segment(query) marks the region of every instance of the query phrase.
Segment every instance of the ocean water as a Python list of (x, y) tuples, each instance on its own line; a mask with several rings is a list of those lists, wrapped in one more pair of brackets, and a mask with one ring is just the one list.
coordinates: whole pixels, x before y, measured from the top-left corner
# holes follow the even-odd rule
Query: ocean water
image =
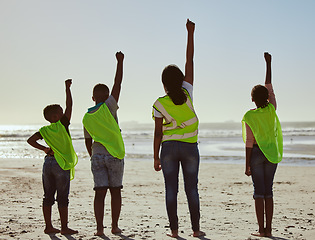
[[(224, 123), (201, 123), (199, 129), (199, 148), (201, 161), (219, 163), (244, 164), (245, 155), (244, 146), (241, 133), (241, 123), (229, 122)], [(280, 164), (300, 166), (299, 165), (315, 166), (315, 122), (291, 122), (289, 123), (282, 123), (283, 134), (284, 138), (284, 156), (283, 160)], [(27, 138), (37, 131), (42, 126), (36, 125), (0, 125), (0, 161), (4, 158), (43, 158), (45, 153), (33, 148), (26, 142)], [(135, 122), (129, 123), (121, 123), (120, 125), (125, 144), (126, 152), (125, 160), (137, 160), (152, 161), (153, 157), (153, 138), (154, 124), (139, 124)], [(73, 144), (80, 160), (89, 158), (88, 154), (85, 148), (82, 125), (73, 123), (70, 127), (70, 132), (73, 140)]]

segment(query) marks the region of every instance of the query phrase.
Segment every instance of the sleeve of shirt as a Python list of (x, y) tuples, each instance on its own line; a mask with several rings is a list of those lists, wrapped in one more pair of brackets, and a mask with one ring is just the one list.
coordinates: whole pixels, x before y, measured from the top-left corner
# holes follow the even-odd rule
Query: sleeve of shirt
[(255, 140), (254, 136), (251, 129), (248, 125), (249, 124), (245, 123), (246, 125), (246, 143), (245, 141), (246, 148), (253, 148), (253, 147)]
[(188, 92), (192, 101), (193, 101), (193, 85), (192, 85), (189, 83), (185, 81), (183, 81), (182, 87), (186, 89)]
[(154, 117), (161, 118), (163, 118), (163, 116), (159, 111), (154, 108), (153, 109), (154, 114), (153, 112)]
[(277, 108), (276, 98), (275, 96), (272, 84), (270, 83), (271, 84), (267, 84), (264, 86), (268, 89), (269, 95), (269, 101), (275, 108), (276, 110)]
[(117, 103), (115, 99), (111, 94), (105, 102), (107, 106), (112, 113), (117, 111), (119, 108)]

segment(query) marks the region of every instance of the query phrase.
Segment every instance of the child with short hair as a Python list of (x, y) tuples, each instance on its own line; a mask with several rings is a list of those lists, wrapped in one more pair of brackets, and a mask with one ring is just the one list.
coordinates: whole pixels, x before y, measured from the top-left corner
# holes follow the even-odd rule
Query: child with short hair
[[(70, 122), (72, 110), (72, 98), (70, 88), (73, 80), (69, 79), (65, 81), (66, 91), (66, 108), (64, 114), (62, 107), (57, 104), (49, 105), (43, 110), (44, 118), (51, 123), (49, 126), (45, 126), (31, 136), (27, 141), (33, 147), (43, 151), (47, 154), (45, 157), (45, 161), (43, 166), (42, 177), (44, 192), (43, 206), (42, 206), (44, 218), (46, 226), (44, 231), (46, 234), (55, 233), (60, 233), (64, 235), (79, 233), (77, 231), (73, 230), (68, 227), (68, 198), (70, 186), (70, 182), (74, 177), (74, 168), (77, 163), (78, 158), (73, 148), (72, 142), (69, 131)], [(54, 228), (51, 221), (52, 206), (55, 201), (55, 193), (57, 192), (57, 199), (61, 223), (61, 230)], [(41, 139), (44, 139), (48, 146), (48, 147), (36, 142)]]
[(113, 88), (109, 96), (109, 88), (104, 84), (98, 84), (94, 87), (92, 99), (95, 103), (94, 107), (89, 108), (83, 119), (85, 142), (86, 147), (88, 152), (91, 157), (91, 168), (94, 180), (94, 188), (95, 192), (94, 203), (94, 211), (97, 227), (96, 236), (100, 236), (104, 235), (104, 227), (103, 222), (104, 216), (105, 198), (108, 188), (111, 194), (111, 200), (112, 222), (111, 233), (116, 234), (121, 233), (118, 224), (121, 208), (121, 194), (124, 165), (125, 148), (118, 122), (117, 113), (118, 107), (118, 103), (123, 75), (123, 63), (124, 55), (121, 51), (116, 53), (117, 64), (116, 73)]
[[(262, 237), (272, 237), (272, 223), (274, 203), (273, 202), (273, 181), (277, 166), (278, 163), (282, 160), (283, 150), (283, 142), (281, 126), (276, 111), (276, 101), (271, 82), (271, 55), (265, 51), (264, 56), (266, 63), (266, 71), (265, 86), (257, 85), (253, 88), (251, 94), (253, 103), (254, 101), (257, 108), (249, 111), (245, 114), (242, 121), (243, 129), (243, 138), (246, 145), (246, 161), (245, 174), (252, 177), (254, 188), (255, 210), (259, 228), (258, 233), (252, 233), (252, 235)], [(266, 218), (266, 228), (264, 224), (264, 214)]]

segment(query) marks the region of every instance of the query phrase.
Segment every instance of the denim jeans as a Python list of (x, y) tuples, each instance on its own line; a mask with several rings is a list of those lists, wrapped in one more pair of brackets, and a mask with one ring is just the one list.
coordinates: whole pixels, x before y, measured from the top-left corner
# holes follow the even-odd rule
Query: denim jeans
[(187, 198), (189, 208), (192, 227), (193, 231), (199, 231), (200, 209), (198, 189), (198, 185), (199, 157), (199, 152), (197, 143), (188, 143), (176, 141), (167, 141), (162, 143), (161, 155), (160, 157), (162, 170), (164, 176), (166, 195), (166, 206), (171, 230), (178, 230), (177, 202), (178, 186), (178, 177), (180, 165), (181, 165), (183, 174), (185, 191)]
[(44, 195), (43, 204), (45, 206), (52, 206), (55, 201), (55, 194), (57, 191), (57, 199), (58, 207), (67, 207), (69, 202), (68, 198), (70, 186), (70, 170), (63, 170), (59, 165), (56, 160), (54, 156), (47, 155), (43, 164), (42, 179), (44, 191)]
[(254, 199), (259, 198), (272, 198), (273, 196), (273, 181), (277, 166), (277, 164), (272, 163), (268, 161), (268, 160), (258, 146), (254, 145), (252, 152), (250, 164), (251, 169), (251, 173), (254, 189), (254, 196), (253, 194)]

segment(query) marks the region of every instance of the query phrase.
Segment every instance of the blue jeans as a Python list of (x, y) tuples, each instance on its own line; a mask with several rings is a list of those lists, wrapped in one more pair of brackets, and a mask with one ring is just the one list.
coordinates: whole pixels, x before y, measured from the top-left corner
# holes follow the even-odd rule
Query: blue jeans
[(57, 199), (58, 207), (67, 207), (69, 202), (68, 198), (70, 186), (70, 170), (63, 170), (59, 165), (56, 160), (54, 156), (47, 155), (44, 162), (43, 166), (42, 175), (42, 179), (44, 191), (44, 195), (43, 204), (45, 206), (52, 206), (55, 201), (55, 194), (57, 191)]
[(182, 169), (184, 181), (185, 191), (187, 198), (189, 208), (192, 227), (193, 231), (199, 231), (200, 209), (198, 189), (198, 185), (199, 157), (199, 152), (197, 143), (188, 143), (176, 141), (167, 141), (162, 143), (161, 155), (160, 157), (162, 170), (164, 177), (166, 193), (166, 206), (171, 230), (178, 230), (177, 202), (178, 186), (178, 177), (180, 165), (182, 166)]
[(268, 160), (260, 149), (257, 145), (254, 145), (252, 152), (250, 164), (251, 169), (251, 173), (254, 189), (254, 196), (253, 194), (254, 199), (259, 198), (272, 198), (273, 196), (273, 181), (277, 166), (277, 164), (272, 163), (268, 161)]

